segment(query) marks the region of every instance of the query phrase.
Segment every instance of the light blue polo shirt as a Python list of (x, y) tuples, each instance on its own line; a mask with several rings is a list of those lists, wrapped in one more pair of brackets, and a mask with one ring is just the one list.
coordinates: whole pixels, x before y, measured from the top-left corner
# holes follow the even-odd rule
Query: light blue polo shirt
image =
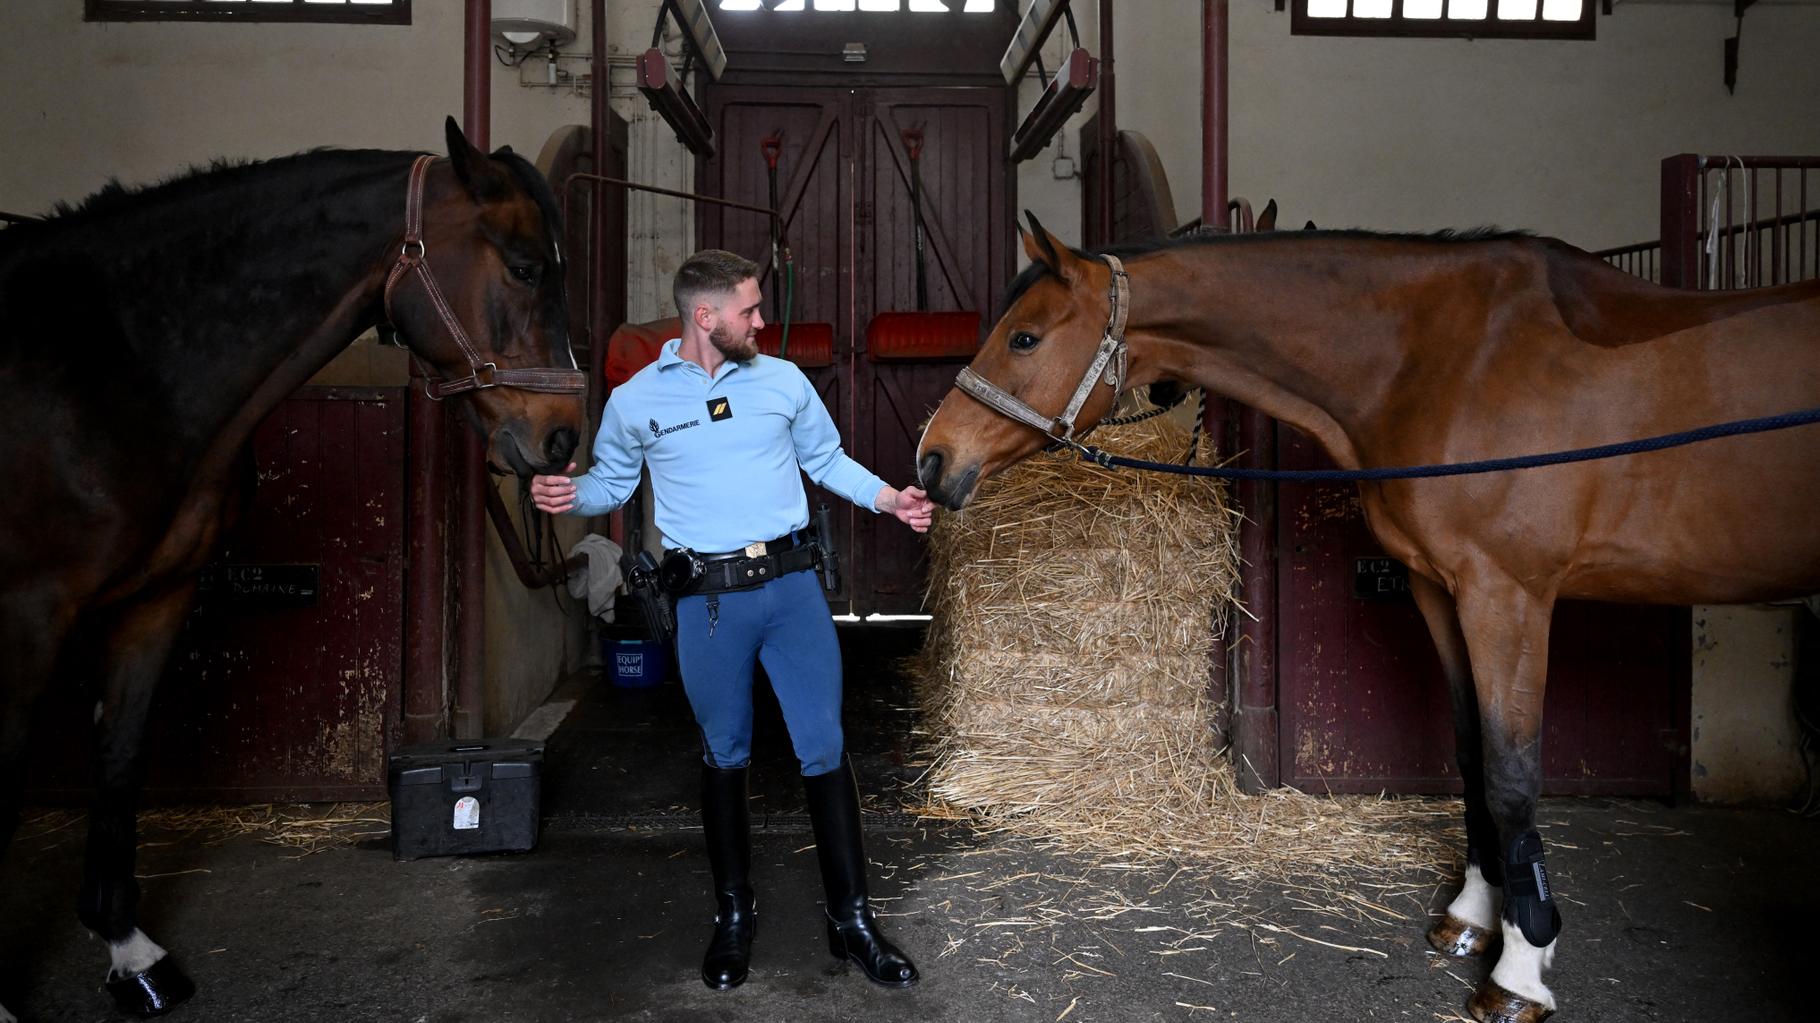
[(811, 382), (793, 362), (760, 354), (746, 363), (724, 362), (712, 377), (700, 366), (679, 356), (680, 338), (665, 343), (658, 358), (612, 392), (605, 406), (589, 472), (576, 479), (576, 515), (603, 515), (624, 503), (639, 483), (641, 463), (650, 467), (655, 499), (655, 522), (670, 545), (710, 553), (732, 551), (806, 527), (810, 516), (802, 473), (819, 485), (871, 511), (885, 482), (841, 451), (839, 433)]

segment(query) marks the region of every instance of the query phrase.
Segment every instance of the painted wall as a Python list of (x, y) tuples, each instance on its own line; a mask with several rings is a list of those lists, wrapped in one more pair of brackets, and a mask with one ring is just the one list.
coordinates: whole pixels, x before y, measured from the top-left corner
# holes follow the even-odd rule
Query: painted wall
[(1797, 617), (1810, 614), (1803, 608), (1750, 606), (1697, 608), (1694, 615), (1693, 666), (1697, 684), (1704, 679), (1705, 691), (1697, 690), (1691, 721), (1693, 785), (1701, 798), (1725, 802), (1785, 802), (1806, 783), (1794, 714), (1794, 673)]
[[(1593, 250), (1657, 237), (1659, 160), (1675, 153), (1813, 154), (1820, 151), (1820, 60), (1820, 6), (1759, 4), (1746, 15), (1737, 94), (1728, 96), (1721, 79), (1721, 41), (1734, 31), (1730, 5), (1621, 3), (1599, 22), (1596, 42), (1292, 37), (1288, 15), (1259, 0), (1231, 5), (1230, 141), (1232, 191), (1260, 207), (1274, 195), (1288, 223), (1410, 231), (1486, 225), (1531, 229)], [(1199, 183), (1199, 2), (1170, 0), (1117, 5), (1119, 126), (1144, 132), (1156, 145), (1180, 199)]]

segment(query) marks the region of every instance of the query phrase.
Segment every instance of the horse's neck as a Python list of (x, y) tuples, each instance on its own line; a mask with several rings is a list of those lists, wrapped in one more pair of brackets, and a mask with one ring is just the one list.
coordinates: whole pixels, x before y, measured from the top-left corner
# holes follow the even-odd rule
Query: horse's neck
[(344, 176), (307, 175), (307, 168), (291, 165), (278, 175), (245, 177), (215, 196), (193, 200), (192, 215), (178, 220), (152, 209), (124, 213), (118, 223), (94, 226), (122, 237), (156, 229), (162, 233), (105, 262), (133, 375), (162, 390), (177, 431), (210, 448), (237, 447), (267, 413), (373, 323), (378, 307), (388, 244), (401, 233), (404, 209), (403, 172), (411, 157), (397, 153), (397, 167), (367, 162), (349, 168)]
[(1284, 421), (1317, 439), (1340, 465), (1360, 464), (1360, 436), (1394, 407), (1414, 361), (1447, 356), (1436, 349), (1434, 333), (1411, 329), (1411, 319), (1432, 314), (1445, 286), (1458, 287), (1460, 272), (1421, 247), (1404, 257), (1365, 240), (1288, 240), (1215, 243), (1162, 252), (1134, 279), (1132, 332), (1150, 342), (1143, 347), (1158, 354), (1157, 373), (1193, 382)]

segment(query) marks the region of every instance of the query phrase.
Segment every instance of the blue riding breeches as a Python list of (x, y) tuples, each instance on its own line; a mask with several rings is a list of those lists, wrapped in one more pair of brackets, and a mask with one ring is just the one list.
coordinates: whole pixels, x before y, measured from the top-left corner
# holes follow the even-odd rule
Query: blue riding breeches
[(684, 687), (703, 735), (705, 763), (730, 769), (748, 764), (751, 754), (754, 666), (761, 661), (769, 677), (804, 776), (822, 775), (838, 768), (844, 748), (841, 721), (842, 677), (839, 644), (817, 573), (806, 570), (783, 575), (753, 589), (681, 597), (676, 604), (677, 654)]

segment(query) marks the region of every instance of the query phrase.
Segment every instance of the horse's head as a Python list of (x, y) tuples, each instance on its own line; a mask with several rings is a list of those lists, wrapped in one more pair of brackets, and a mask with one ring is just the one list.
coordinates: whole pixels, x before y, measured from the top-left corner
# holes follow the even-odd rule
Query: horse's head
[[(1009, 304), (955, 389), (948, 394), (925, 429), (917, 451), (918, 479), (931, 498), (953, 510), (965, 506), (982, 480), (1037, 451), (1057, 438), (1085, 433), (1113, 408), (1119, 387), (1127, 386), (1121, 324), (1113, 324), (1111, 264), (1098, 259), (1083, 258), (1042, 228), (1029, 213), (1031, 232), (1019, 232), (1032, 263), (1011, 286)], [(1012, 417), (1018, 414), (988, 404), (995, 389), (1036, 413), (1029, 423)], [(1095, 367), (1102, 354), (1102, 339), (1116, 332), (1121, 350)], [(1063, 422), (1071, 402), (1084, 386), (1086, 390), (1071, 424)], [(1047, 432), (1034, 423), (1046, 420)]]
[(412, 170), (409, 205), (420, 202), (421, 233), (413, 240), (413, 215), (407, 210), (405, 240), (386, 287), (387, 316), (412, 351), (430, 366), (432, 397), (461, 395), (488, 443), (487, 460), (495, 472), (562, 473), (585, 431), (586, 376), (578, 371), (570, 347), (559, 217), (551, 190), (541, 174), (506, 146), (489, 157), (472, 146), (451, 117), (445, 126), (452, 175), (427, 165)]

